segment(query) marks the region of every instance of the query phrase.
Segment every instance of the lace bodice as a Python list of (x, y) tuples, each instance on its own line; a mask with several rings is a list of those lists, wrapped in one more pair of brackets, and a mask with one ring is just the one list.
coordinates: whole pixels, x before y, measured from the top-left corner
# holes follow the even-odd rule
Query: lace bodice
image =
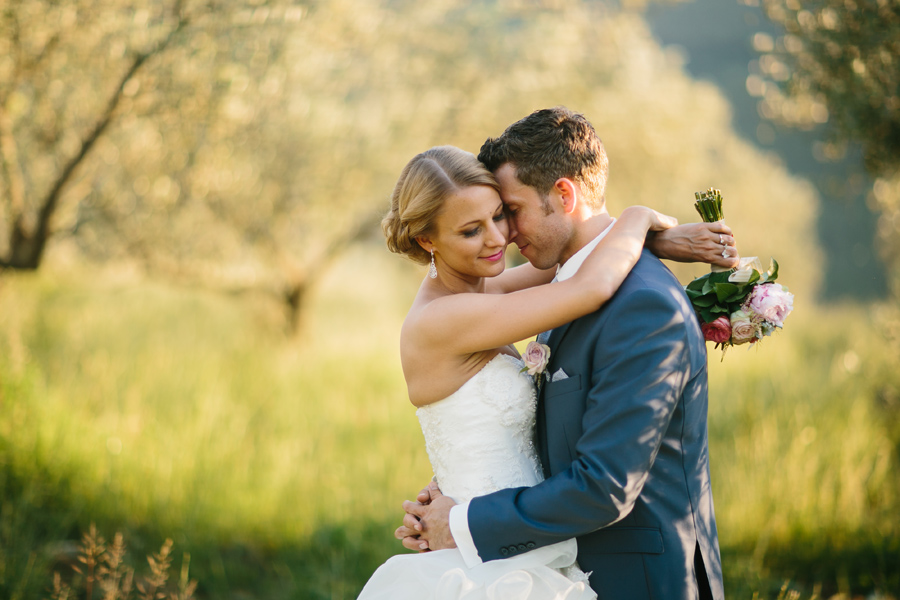
[(536, 485), (543, 478), (534, 440), (536, 405), (536, 391), (529, 375), (520, 372), (523, 362), (506, 354), (498, 354), (453, 394), (442, 400), (419, 408), (417, 413), (424, 436), (428, 455), (442, 492), (459, 503), (505, 488)]

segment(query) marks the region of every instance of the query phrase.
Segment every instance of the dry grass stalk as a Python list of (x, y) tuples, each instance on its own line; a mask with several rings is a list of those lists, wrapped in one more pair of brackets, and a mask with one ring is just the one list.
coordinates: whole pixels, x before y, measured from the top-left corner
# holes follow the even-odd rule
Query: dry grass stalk
[[(177, 586), (169, 586), (169, 574), (172, 564), (172, 540), (167, 538), (158, 553), (148, 556), (149, 574), (136, 583), (134, 570), (125, 563), (126, 548), (123, 535), (117, 531), (110, 546), (92, 523), (89, 530), (83, 537), (79, 546), (78, 561), (81, 565), (72, 568), (82, 577), (79, 583), (83, 587), (85, 599), (92, 600), (95, 596), (95, 589), (100, 591), (102, 600), (130, 600), (136, 590), (138, 600), (193, 600), (198, 582), (189, 579), (190, 555), (185, 552)], [(62, 580), (60, 574), (55, 572), (49, 600), (68, 600), (77, 596), (77, 590)]]

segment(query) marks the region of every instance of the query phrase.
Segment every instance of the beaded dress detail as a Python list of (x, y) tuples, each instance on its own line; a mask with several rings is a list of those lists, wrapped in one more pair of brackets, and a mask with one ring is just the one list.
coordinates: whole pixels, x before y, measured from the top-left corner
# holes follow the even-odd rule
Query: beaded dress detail
[[(418, 408), (417, 413), (425, 440), (427, 452), (442, 492), (459, 503), (502, 489), (536, 485), (543, 477), (534, 439), (537, 398), (531, 378), (521, 371), (523, 364), (519, 359), (500, 353), (455, 392), (443, 400)], [(588, 585), (586, 575), (574, 564), (578, 547), (573, 539), (504, 559), (486, 562), (471, 568), (467, 567), (457, 549), (394, 556), (379, 568), (359, 596), (360, 600), (386, 599), (497, 600), (592, 599), (596, 597)]]

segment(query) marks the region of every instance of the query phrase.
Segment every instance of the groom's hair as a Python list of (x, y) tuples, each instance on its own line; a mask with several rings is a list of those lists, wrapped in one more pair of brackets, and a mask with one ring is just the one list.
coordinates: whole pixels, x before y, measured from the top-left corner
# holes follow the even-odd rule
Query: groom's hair
[(525, 185), (535, 188), (544, 202), (544, 211), (549, 212), (548, 194), (557, 180), (561, 178), (568, 178), (579, 183), (591, 208), (600, 210), (605, 202), (605, 191), (609, 169), (608, 159), (602, 142), (590, 122), (583, 115), (561, 106), (539, 110), (511, 125), (498, 138), (488, 138), (481, 148), (478, 158), (492, 173), (509, 161), (515, 168), (517, 178)]

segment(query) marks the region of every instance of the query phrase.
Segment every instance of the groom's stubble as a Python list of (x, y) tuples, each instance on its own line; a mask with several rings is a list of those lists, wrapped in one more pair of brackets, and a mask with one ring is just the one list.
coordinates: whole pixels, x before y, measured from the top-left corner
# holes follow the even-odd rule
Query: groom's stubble
[(535, 188), (525, 185), (517, 178), (514, 165), (506, 162), (494, 172), (500, 187), (501, 198), (510, 210), (511, 216), (509, 242), (518, 245), (521, 254), (538, 269), (548, 269), (563, 263), (598, 235), (608, 226), (610, 219), (604, 207), (600, 210), (581, 210), (567, 214), (552, 193), (543, 197)]

